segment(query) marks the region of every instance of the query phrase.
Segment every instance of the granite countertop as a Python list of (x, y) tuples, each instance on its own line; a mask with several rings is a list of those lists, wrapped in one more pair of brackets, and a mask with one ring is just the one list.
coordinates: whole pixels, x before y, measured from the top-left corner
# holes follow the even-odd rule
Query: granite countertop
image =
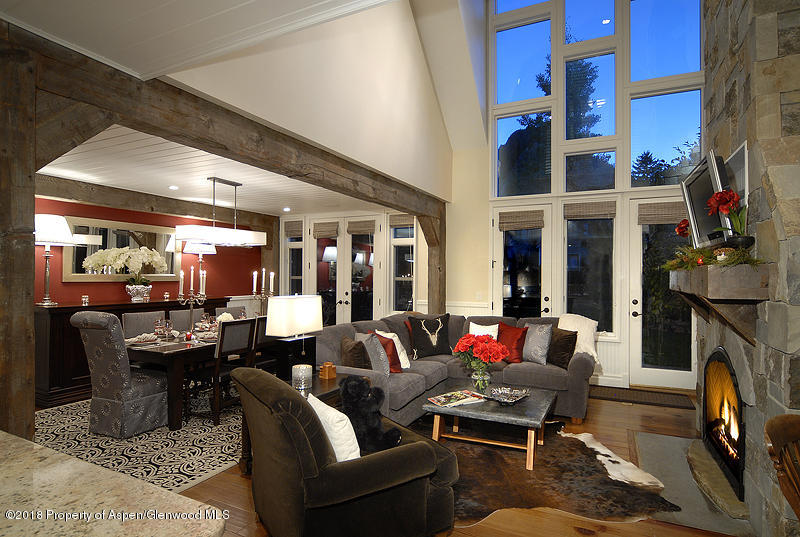
[(4, 461), (0, 479), (0, 535), (7, 536), (53, 535), (70, 536), (146, 535), (167, 537), (183, 535), (204, 537), (221, 536), (224, 531), (226, 514), (220, 510), (129, 476), (106, 469), (0, 431), (0, 460)]

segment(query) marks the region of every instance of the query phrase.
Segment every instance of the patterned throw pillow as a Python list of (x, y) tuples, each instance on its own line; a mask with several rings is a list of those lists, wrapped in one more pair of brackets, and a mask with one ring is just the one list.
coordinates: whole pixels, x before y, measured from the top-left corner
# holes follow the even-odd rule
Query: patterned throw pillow
[(547, 361), (548, 351), (550, 347), (553, 330), (553, 325), (549, 324), (525, 324), (528, 329), (525, 341), (522, 354), (523, 361), (533, 362), (544, 365)]
[(379, 330), (373, 331), (379, 336), (386, 338), (392, 339), (401, 366), (404, 370), (410, 368), (410, 361), (406, 350), (397, 334), (392, 332), (387, 332)]
[(367, 355), (371, 363), (371, 369), (382, 372), (387, 378), (390, 374), (390, 366), (388, 357), (377, 335), (373, 334), (367, 334), (355, 333), (356, 341), (362, 341), (366, 349)]
[(504, 359), (508, 363), (519, 363), (523, 361), (523, 350), (526, 339), (528, 328), (520, 328), (508, 325), (500, 321), (497, 341), (508, 348), (510, 355)]
[(574, 353), (577, 340), (577, 332), (573, 331), (563, 330), (555, 326), (553, 329), (551, 341), (547, 357), (547, 362), (567, 370), (570, 361)]
[(370, 330), (369, 334), (376, 336), (383, 347), (388, 359), (390, 367), (390, 373), (402, 373), (402, 368), (398, 353), (393, 339), (385, 337)]
[(341, 364), (345, 366), (366, 369), (372, 369), (371, 363), (367, 354), (366, 348), (363, 342), (354, 340), (344, 335), (341, 340)]
[(421, 358), (434, 355), (450, 354), (451, 350), (448, 333), (449, 314), (445, 314), (433, 319), (423, 319), (415, 317), (410, 317), (409, 321), (411, 328), (413, 346), (415, 354), (415, 358)]
[(470, 322), (468, 333), (476, 336), (483, 335), (489, 335), (497, 340), (498, 336), (499, 328), (499, 324), (486, 325), (482, 325), (472, 322)]

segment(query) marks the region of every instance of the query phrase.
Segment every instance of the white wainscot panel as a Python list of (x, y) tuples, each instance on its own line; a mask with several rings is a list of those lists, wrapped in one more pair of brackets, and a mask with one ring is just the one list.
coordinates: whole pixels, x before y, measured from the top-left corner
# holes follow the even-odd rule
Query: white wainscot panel
[[(461, 315), (465, 316), (478, 315), (492, 315), (491, 310), (491, 306), (489, 303), (479, 302), (446, 302), (446, 311), (452, 315)], [(419, 300), (417, 302), (417, 307), (418, 311), (425, 313), (428, 311), (428, 306), (427, 301)]]
[(625, 388), (629, 387), (629, 370), (627, 346), (620, 341), (616, 340), (605, 340), (601, 339), (597, 342), (598, 356), (598, 362), (595, 367), (595, 372), (589, 383), (606, 386), (623, 387)]

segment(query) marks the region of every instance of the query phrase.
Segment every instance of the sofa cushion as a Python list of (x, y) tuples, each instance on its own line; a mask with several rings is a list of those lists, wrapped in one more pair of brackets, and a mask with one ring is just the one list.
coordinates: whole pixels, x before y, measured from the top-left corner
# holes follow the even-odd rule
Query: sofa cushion
[[(501, 322), (513, 326), (517, 326), (517, 319), (513, 317), (493, 316), (471, 316), (466, 318), (462, 332), (462, 336), (468, 332), (470, 323), (474, 323), (482, 326), (497, 325)], [(454, 347), (456, 342), (452, 342)]]
[(504, 359), (509, 363), (518, 363), (523, 361), (523, 348), (525, 344), (528, 328), (519, 328), (513, 325), (509, 325), (501, 322), (499, 325), (499, 330), (497, 338), (498, 342), (506, 346), (509, 351), (509, 356)]
[(390, 375), (387, 381), (387, 387), (385, 394), (388, 401), (389, 408), (396, 411), (402, 408), (416, 397), (422, 394), (425, 390), (425, 378), (420, 374), (408, 372)]
[(371, 363), (367, 354), (363, 341), (356, 341), (344, 335), (341, 341), (341, 365), (351, 367), (367, 369), (372, 369)]
[(391, 369), (389, 359), (387, 354), (377, 335), (373, 334), (366, 334), (358, 333), (354, 335), (355, 340), (364, 344), (367, 354), (371, 364), (371, 369), (383, 373), (386, 377), (390, 377)]
[(368, 333), (375, 330), (388, 331), (388, 327), (386, 323), (381, 320), (367, 320), (363, 321), (356, 321), (351, 323), (355, 330), (355, 332), (362, 333)]
[(561, 329), (554, 326), (547, 357), (547, 362), (567, 370), (570, 361), (574, 353), (577, 339), (577, 332)]
[(528, 386), (538, 388), (553, 390), (567, 390), (567, 385), (568, 375), (566, 370), (551, 364), (547, 364), (543, 365), (532, 362), (521, 362), (523, 363), (509, 364), (503, 371), (503, 382), (508, 384)]
[(385, 317), (381, 319), (387, 327), (389, 332), (395, 333), (409, 356), (410, 359), (413, 354), (413, 348), (409, 331), (405, 323), (409, 316), (407, 313), (401, 313)]
[(382, 336), (373, 331), (368, 333), (377, 337), (383, 347), (389, 362), (391, 373), (400, 373), (403, 371), (396, 347), (393, 339)]
[(421, 361), (432, 361), (439, 362), (445, 364), (449, 362), (454, 358), (452, 354), (442, 354), (440, 355), (433, 355), (424, 357), (419, 359)]
[(522, 355), (524, 361), (532, 362), (542, 364), (546, 363), (554, 326), (555, 325), (542, 323), (543, 324), (526, 324), (528, 329)]
[(321, 364), (328, 360), (338, 365), (341, 365), (341, 339), (345, 336), (354, 339), (355, 331), (351, 324), (343, 324), (325, 327), (321, 332), (315, 333), (316, 339), (316, 355), (317, 363)]
[(527, 324), (547, 324), (557, 326), (558, 324), (558, 317), (524, 317), (517, 320), (516, 326), (523, 327)]
[(558, 326), (559, 328), (577, 332), (577, 339), (575, 352), (585, 352), (597, 360), (597, 355), (596, 344), (598, 321), (580, 315), (567, 313), (560, 316)]
[(420, 358), (431, 355), (444, 354), (451, 350), (448, 331), (449, 314), (444, 314), (431, 319), (422, 319), (415, 317), (410, 317), (409, 320), (412, 330), (412, 336), (414, 352), (416, 358)]
[(425, 390), (429, 389), (447, 378), (448, 374), (448, 369), (445, 364), (437, 361), (431, 361), (422, 359), (424, 360), (417, 360), (412, 362), (410, 367), (407, 371), (420, 374), (425, 378)]

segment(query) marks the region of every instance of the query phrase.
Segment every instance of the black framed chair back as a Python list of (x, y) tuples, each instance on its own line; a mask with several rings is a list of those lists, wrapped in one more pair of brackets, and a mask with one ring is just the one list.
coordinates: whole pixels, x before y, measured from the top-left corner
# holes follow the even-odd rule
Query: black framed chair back
[(276, 336), (267, 336), (266, 334), (267, 316), (259, 316), (256, 318), (255, 335), (253, 345), (253, 350), (257, 351), (263, 348), (269, 343), (276, 339)]
[[(250, 360), (251, 349), (253, 344), (256, 321), (255, 317), (246, 319), (227, 321), (220, 323), (215, 353), (215, 364), (212, 379), (212, 392), (210, 401), (212, 420), (215, 425), (219, 425), (221, 409), (238, 401), (237, 397), (229, 392), (229, 373), (233, 368), (248, 364)], [(237, 359), (230, 360), (231, 355), (238, 355)]]
[(215, 354), (216, 357), (223, 357), (235, 354), (243, 355), (249, 353), (253, 345), (256, 319), (251, 318), (220, 322), (218, 338)]

